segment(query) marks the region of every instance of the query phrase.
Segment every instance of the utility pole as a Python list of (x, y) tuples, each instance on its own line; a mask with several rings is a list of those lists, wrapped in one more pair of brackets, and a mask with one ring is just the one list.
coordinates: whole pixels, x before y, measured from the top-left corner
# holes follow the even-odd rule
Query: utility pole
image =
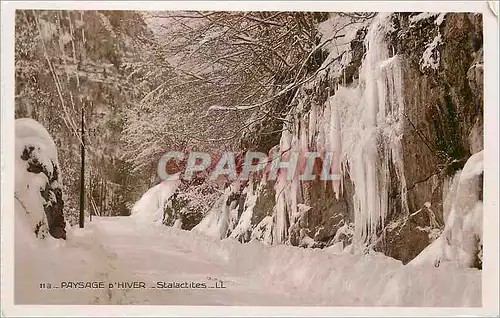
[(84, 103), (82, 101), (81, 106), (81, 160), (80, 183), (80, 202), (79, 223), (79, 227), (84, 229), (84, 212), (85, 190), (85, 182), (84, 178), (85, 166), (85, 149), (84, 128), (85, 130), (84, 121), (84, 106), (83, 108)]
[(92, 204), (92, 173), (91, 175), (92, 169), (90, 169), (89, 172), (89, 177), (90, 183), (89, 187), (90, 193), (90, 200), (89, 200), (91, 207), (89, 207), (89, 220), (91, 223), (92, 219), (92, 215), (94, 210)]

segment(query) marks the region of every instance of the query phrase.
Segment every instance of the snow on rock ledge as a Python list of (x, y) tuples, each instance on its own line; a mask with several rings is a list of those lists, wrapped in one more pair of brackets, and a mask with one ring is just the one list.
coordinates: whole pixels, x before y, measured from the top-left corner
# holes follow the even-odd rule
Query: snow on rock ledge
[(449, 203), (448, 207), (451, 211), (444, 211), (447, 216), (445, 228), (441, 236), (424, 250), (421, 254), (414, 259), (410, 264), (415, 265), (427, 264), (428, 263), (438, 266), (443, 262), (451, 262), (462, 267), (480, 267), (482, 246), (482, 212), (483, 214), (482, 201), (483, 151), (480, 151), (469, 158), (462, 170), (457, 172), (445, 199), (445, 203)]

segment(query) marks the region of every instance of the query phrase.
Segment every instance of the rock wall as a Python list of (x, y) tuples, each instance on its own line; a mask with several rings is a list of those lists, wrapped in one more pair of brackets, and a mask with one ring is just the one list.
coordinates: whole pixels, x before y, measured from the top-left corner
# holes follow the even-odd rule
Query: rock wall
[[(438, 14), (395, 13), (389, 16), (389, 24), (381, 23), (378, 27), (383, 35), (389, 54), (386, 66), (397, 58), (401, 72), (400, 83), (404, 108), (401, 119), (402, 127), (400, 166), (396, 167), (396, 161), (390, 153), (386, 161), (377, 162), (375, 166), (379, 173), (387, 173), (386, 195), (379, 193), (381, 204), (388, 204), (387, 213), (379, 224), (375, 219), (375, 237), (368, 240), (365, 251), (373, 249), (407, 263), (418, 255), (442, 234), (449, 209), (444, 202), (444, 192), (450, 188), (453, 176), (462, 168), (471, 155), (483, 149), (482, 17), (477, 14), (458, 13)], [(284, 241), (279, 243), (274, 236), (273, 244), (282, 243), (299, 246), (320, 248), (342, 242), (344, 248), (353, 243), (353, 236), (356, 231), (355, 198), (360, 195), (351, 179), (354, 168), (347, 162), (342, 167), (342, 189), (340, 197), (336, 198), (332, 182), (319, 181), (300, 185), (296, 192), (299, 204), (306, 207), (298, 211), (285, 206), (285, 214), (277, 215), (276, 184), (268, 183), (258, 197), (252, 213), (252, 229), (261, 233), (251, 238), (262, 239), (265, 227), (272, 226), (275, 233), (278, 226), (286, 226)], [(323, 112), (328, 98), (340, 92), (340, 85), (356, 94), (355, 88), (364, 89), (366, 79), (359, 78), (368, 50), (366, 39), (371, 23), (367, 23), (359, 27), (349, 45), (349, 59), (340, 75), (332, 68), (317, 77), (313, 84), (309, 83), (300, 88), (296, 98), (286, 107), (295, 110), (289, 120), (301, 123), (301, 119), (309, 120), (313, 111)], [(304, 128), (304, 123), (292, 127), (297, 139)], [(381, 145), (380, 139), (376, 139), (376, 152), (387, 151)], [(386, 99), (392, 106), (394, 96), (378, 96)], [(316, 151), (321, 145), (312, 143), (309, 150)], [(263, 149), (270, 151), (267, 142)], [(388, 89), (388, 94), (396, 94)]]
[[(456, 171), (462, 168), (469, 157), (476, 152), (482, 150), (483, 127), (482, 30), (481, 14), (449, 13), (441, 21), (439, 15), (416, 21), (416, 15), (406, 14), (394, 15), (394, 22), (398, 31), (391, 34), (391, 42), (397, 54), (402, 56), (403, 66), (404, 100), (407, 120), (402, 141), (407, 192), (407, 198), (410, 215), (423, 208), (424, 213), (408, 218), (408, 223), (397, 227), (387, 235), (387, 239), (380, 249), (388, 255), (407, 262), (419, 254), (432, 240), (432, 231), (444, 228), (445, 215), (443, 215), (443, 185)], [(425, 67), (423, 55), (437, 36), (440, 40), (433, 53), (436, 65)], [(399, 211), (395, 208), (391, 219), (397, 219)], [(421, 231), (417, 227), (423, 228), (430, 227), (428, 231)]]
[[(389, 189), (389, 208), (385, 226), (378, 233), (379, 239), (373, 248), (406, 263), (413, 259), (441, 233), (446, 218), (443, 207), (443, 188), (456, 171), (461, 169), (469, 157), (483, 148), (483, 127), (482, 20), (479, 14), (451, 13), (444, 15), (430, 15), (420, 20), (418, 14), (403, 13), (392, 15), (391, 19), (395, 30), (388, 35), (390, 49), (402, 60), (403, 91), (406, 119), (401, 143), (406, 183), (406, 198), (409, 214), (403, 213), (400, 203), (401, 191), (394, 184)], [(312, 189), (311, 194), (315, 199), (313, 209), (309, 211), (309, 227), (312, 233), (322, 227), (330, 229), (329, 237), (335, 236), (338, 226), (332, 226), (332, 221), (341, 218), (347, 224), (353, 221), (351, 197), (355, 194), (351, 184), (344, 175), (343, 199), (335, 200), (329, 191)], [(358, 77), (361, 64), (360, 55), (365, 54), (365, 48), (359, 44), (366, 33), (362, 28), (351, 45), (353, 52), (351, 62), (347, 68), (347, 85)], [(395, 181), (395, 166), (389, 166), (390, 179)], [(328, 245), (336, 242), (331, 240)]]

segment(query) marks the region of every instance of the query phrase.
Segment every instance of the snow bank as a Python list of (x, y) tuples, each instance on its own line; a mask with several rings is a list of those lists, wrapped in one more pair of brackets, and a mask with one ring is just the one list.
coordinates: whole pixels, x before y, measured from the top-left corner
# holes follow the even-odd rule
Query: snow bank
[[(130, 279), (130, 275), (117, 270), (118, 265), (114, 263), (114, 255), (104, 250), (99, 238), (99, 234), (94, 228), (92, 223), (86, 224), (86, 229), (70, 228), (66, 240), (59, 240), (49, 236), (43, 240), (37, 239), (32, 231), (29, 219), (24, 216), (24, 209), (19, 201), (15, 201), (15, 243), (14, 300), (16, 304), (40, 304), (44, 305), (53, 304), (61, 305), (68, 304), (126, 304), (130, 301), (125, 296), (127, 290), (111, 290), (107, 287), (102, 289), (81, 289), (77, 288), (67, 289), (59, 288), (62, 282), (99, 281), (121, 281)], [(48, 289), (40, 289), (39, 283), (50, 283), (52, 288)]]
[[(340, 246), (335, 250), (306, 249), (282, 245), (267, 246), (258, 242), (242, 244), (231, 238), (222, 240), (197, 233), (164, 226), (153, 226), (135, 221), (129, 217), (96, 218), (84, 228), (69, 231), (67, 241), (55, 240), (36, 240), (33, 235), (22, 236), (22, 222), (16, 222), (16, 235), (23, 239), (16, 240), (16, 303), (47, 304), (183, 304), (200, 305), (204, 304), (231, 305), (245, 304), (260, 305), (277, 305), (280, 299), (289, 300), (288, 305), (375, 306), (446, 306), (453, 307), (481, 305), (481, 271), (474, 269), (464, 269), (447, 263), (438, 268), (431, 266), (405, 266), (400, 262), (377, 253), (362, 255), (353, 255), (341, 250)], [(143, 281), (150, 285), (157, 281), (207, 281), (211, 279), (224, 281), (227, 288), (210, 293), (214, 290), (169, 291), (156, 289), (62, 289), (40, 290), (37, 284), (44, 282), (59, 284), (63, 281), (102, 281), (106, 282)], [(29, 226), (23, 229), (29, 233)]]
[[(192, 232), (166, 227), (152, 229), (156, 233), (150, 233), (151, 237), (163, 236), (168, 239), (160, 240), (154, 239), (158, 242), (168, 242), (187, 255), (194, 255), (206, 265), (206, 270), (224, 268), (225, 276), (236, 282), (251, 281), (261, 288), (270, 288), (286, 297), (295, 298), (297, 305), (368, 306), (481, 306), (481, 271), (476, 269), (465, 269), (446, 264), (438, 268), (431, 266), (405, 266), (401, 262), (378, 253), (353, 255), (342, 250), (340, 246), (329, 249), (306, 249), (284, 245), (276, 245), (268, 246), (255, 241), (243, 245), (232, 239), (221, 240)], [(226, 280), (224, 275), (218, 279)]]
[[(110, 300), (105, 294), (97, 295), (93, 291), (64, 290), (60, 289), (41, 290), (38, 285), (43, 282), (49, 282), (55, 286), (59, 286), (61, 279), (77, 281), (84, 279), (97, 280), (107, 272), (105, 259), (98, 259), (104, 253), (99, 250), (99, 243), (74, 235), (74, 229), (67, 234), (67, 241), (56, 239), (49, 235), (49, 229), (48, 220), (44, 208), (53, 198), (47, 200), (42, 197), (41, 190), (59, 188), (61, 180), (60, 173), (55, 170), (58, 164), (56, 147), (50, 135), (42, 125), (31, 119), (24, 118), (16, 120), (15, 125), (15, 198), (15, 222), (14, 226), (15, 240), (15, 303), (33, 304), (64, 303), (77, 301), (81, 303), (98, 303), (102, 300)], [(27, 168), (43, 170), (29, 172)], [(49, 178), (54, 181), (49, 184)]]
[(153, 222), (160, 223), (163, 221), (165, 205), (170, 197), (175, 193), (181, 182), (180, 178), (179, 180), (166, 180), (151, 188), (133, 205), (131, 212), (131, 216), (138, 221), (149, 223)]
[[(35, 120), (27, 118), (22, 118), (15, 121), (15, 194), (16, 201), (20, 204), (20, 208), (17, 212), (26, 216), (26, 221), (32, 233), (35, 233), (38, 238), (45, 238), (48, 234), (49, 230), (49, 226), (44, 207), (48, 202), (42, 196), (40, 192), (46, 188), (54, 172), (54, 167), (58, 167), (57, 150), (52, 138), (45, 128)], [(41, 173), (37, 171), (32, 172), (28, 171), (29, 163), (39, 166), (43, 169), (45, 173)], [(51, 186), (54, 188), (61, 186), (56, 179)], [(60, 172), (57, 172), (59, 183), (60, 181)]]
[(334, 255), (328, 251), (280, 247), (268, 250), (268, 257), (257, 257), (266, 261), (258, 268), (258, 275), (278, 288), (292, 292), (302, 293), (306, 292), (312, 294), (307, 298), (314, 299), (315, 304), (324, 305), (329, 304), (347, 306), (357, 305), (370, 306), (478, 306), (481, 302), (481, 271), (462, 272), (451, 268), (441, 269), (419, 267), (410, 269), (394, 259), (379, 255), (351, 255), (343, 253), (339, 255)]

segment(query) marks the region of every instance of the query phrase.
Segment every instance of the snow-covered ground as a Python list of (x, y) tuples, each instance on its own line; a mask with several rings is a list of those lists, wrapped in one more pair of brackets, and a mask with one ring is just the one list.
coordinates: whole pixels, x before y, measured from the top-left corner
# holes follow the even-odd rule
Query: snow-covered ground
[[(465, 269), (446, 264), (436, 268), (432, 266), (404, 266), (398, 261), (379, 254), (365, 255), (339, 254), (334, 249), (316, 250), (281, 245), (269, 246), (256, 242), (241, 244), (232, 239), (219, 240), (202, 234), (138, 221), (132, 217), (95, 217), (82, 229), (69, 229), (67, 242), (50, 239), (43, 240), (35, 239), (22, 216), (16, 219), (16, 255), (15, 300), (17, 304), (131, 304), (172, 305), (283, 305), (387, 306), (481, 306), (481, 270)], [(40, 290), (39, 283), (44, 282), (57, 286), (69, 281), (104, 281), (106, 289), (68, 289), (56, 288)], [(222, 282), (224, 288), (174, 289), (153, 288), (160, 282), (192, 282), (214, 287)], [(126, 289), (108, 288), (110, 282), (144, 282), (146, 288), (130, 288)]]

